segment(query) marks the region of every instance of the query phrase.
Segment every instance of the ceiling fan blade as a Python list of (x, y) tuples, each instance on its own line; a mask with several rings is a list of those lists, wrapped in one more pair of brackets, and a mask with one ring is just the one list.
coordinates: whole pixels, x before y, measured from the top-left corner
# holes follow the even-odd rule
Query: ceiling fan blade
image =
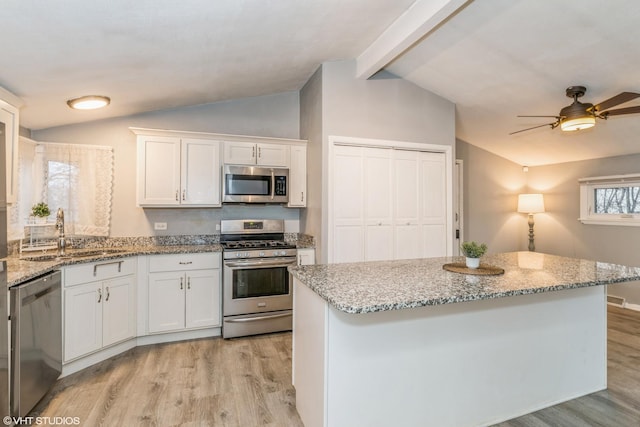
[(509, 133), (509, 135), (511, 135), (534, 129), (542, 127), (549, 126), (553, 129), (560, 123), (557, 120), (556, 122), (550, 123), (545, 124), (532, 127)]
[(640, 97), (640, 93), (627, 92), (623, 92), (619, 94), (600, 103), (593, 106), (592, 110), (597, 112), (601, 112), (617, 105), (627, 102), (636, 98)]
[(608, 116), (629, 114), (640, 113), (640, 106), (633, 106), (635, 107), (619, 108), (621, 109), (609, 110), (604, 112), (599, 115), (606, 119)]
[(516, 117), (525, 117), (523, 118), (531, 117), (550, 118), (554, 118), (558, 119), (562, 118), (560, 116), (548, 115), (519, 115)]

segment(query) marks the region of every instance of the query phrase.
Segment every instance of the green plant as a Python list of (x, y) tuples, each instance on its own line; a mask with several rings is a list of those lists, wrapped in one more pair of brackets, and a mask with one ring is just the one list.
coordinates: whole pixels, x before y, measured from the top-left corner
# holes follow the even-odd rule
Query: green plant
[(33, 216), (38, 217), (48, 217), (50, 214), (50, 210), (47, 204), (43, 202), (40, 202), (32, 207), (32, 212)]
[(474, 241), (469, 242), (463, 242), (461, 246), (461, 250), (464, 256), (471, 258), (479, 258), (485, 254), (488, 248), (485, 243), (479, 244)]

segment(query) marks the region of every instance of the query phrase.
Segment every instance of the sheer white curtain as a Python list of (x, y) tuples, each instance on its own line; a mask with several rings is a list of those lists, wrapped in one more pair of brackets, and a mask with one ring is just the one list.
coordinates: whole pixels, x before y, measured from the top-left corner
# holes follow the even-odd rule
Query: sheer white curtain
[(69, 235), (108, 236), (110, 227), (113, 175), (113, 147), (71, 144), (33, 142), (20, 147), (19, 192), (18, 201), (12, 208), (10, 222), (13, 238), (20, 238), (32, 205), (42, 201), (48, 204), (54, 217), (58, 208), (63, 208), (65, 215), (65, 232)]

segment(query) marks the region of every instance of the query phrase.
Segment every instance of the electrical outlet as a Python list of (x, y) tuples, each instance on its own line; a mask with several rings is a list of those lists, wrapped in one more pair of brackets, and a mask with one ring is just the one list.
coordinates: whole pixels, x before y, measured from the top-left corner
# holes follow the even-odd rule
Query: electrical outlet
[(215, 227), (216, 231), (220, 231), (220, 224), (216, 224)]
[(154, 230), (167, 230), (167, 223), (165, 222), (155, 222), (154, 225)]

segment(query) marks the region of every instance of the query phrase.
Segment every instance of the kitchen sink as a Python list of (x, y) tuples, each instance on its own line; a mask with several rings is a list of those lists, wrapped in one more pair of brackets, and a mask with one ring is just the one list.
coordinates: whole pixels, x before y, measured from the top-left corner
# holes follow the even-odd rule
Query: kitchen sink
[(56, 254), (47, 254), (28, 256), (24, 256), (20, 258), (21, 260), (30, 261), (42, 262), (47, 261), (66, 260), (82, 258), (86, 257), (103, 256), (124, 253), (128, 250), (118, 249), (97, 249), (95, 250), (87, 250), (68, 253), (63, 256), (59, 256)]

